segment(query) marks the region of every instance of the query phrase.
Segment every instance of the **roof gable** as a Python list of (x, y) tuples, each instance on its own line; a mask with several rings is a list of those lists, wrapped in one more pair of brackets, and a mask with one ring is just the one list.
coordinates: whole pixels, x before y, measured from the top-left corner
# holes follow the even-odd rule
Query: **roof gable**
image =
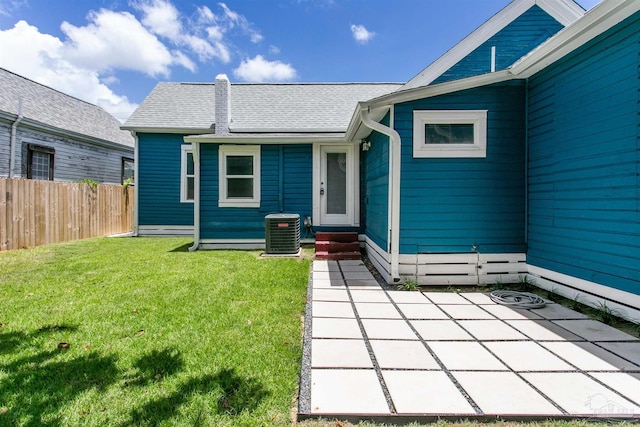
[[(477, 75), (497, 70), (505, 69), (563, 27), (573, 22), (586, 12), (571, 0), (514, 0), (499, 12), (403, 86), (403, 90)], [(495, 69), (491, 69), (491, 46), (497, 46)]]
[(18, 116), (20, 100), (22, 98), (22, 113), (24, 118), (40, 124), (107, 142), (133, 147), (134, 143), (132, 136), (127, 132), (120, 129), (120, 122), (100, 107), (65, 94), (56, 90), (33, 81), (4, 69), (0, 68), (0, 111)]

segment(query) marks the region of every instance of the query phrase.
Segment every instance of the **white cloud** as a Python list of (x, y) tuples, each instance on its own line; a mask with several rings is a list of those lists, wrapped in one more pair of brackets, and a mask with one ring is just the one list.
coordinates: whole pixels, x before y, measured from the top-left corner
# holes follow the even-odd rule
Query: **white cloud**
[(263, 40), (263, 37), (244, 16), (237, 13), (229, 9), (225, 3), (217, 3), (223, 9), (225, 20), (230, 29), (231, 29), (237, 26), (245, 33), (249, 35), (250, 39), (253, 43), (258, 43)]
[(258, 55), (251, 59), (246, 59), (241, 62), (240, 66), (233, 71), (234, 76), (242, 80), (249, 82), (284, 81), (295, 79), (297, 76), (297, 72), (290, 64), (286, 64), (280, 61), (269, 61), (264, 59), (261, 55)]
[(353, 38), (360, 44), (365, 44), (374, 37), (375, 33), (369, 31), (362, 25), (357, 25), (353, 24), (355, 25), (351, 25), (351, 30)]
[(0, 65), (18, 74), (60, 91), (100, 106), (120, 120), (125, 120), (137, 106), (129, 101), (126, 96), (117, 95), (105, 83), (111, 81), (112, 77), (101, 82), (97, 70), (76, 65), (64, 57), (65, 49), (64, 43), (54, 36), (40, 33), (38, 28), (30, 25), (24, 21), (20, 21), (12, 28), (0, 32), (0, 44), (3, 48), (0, 52)]

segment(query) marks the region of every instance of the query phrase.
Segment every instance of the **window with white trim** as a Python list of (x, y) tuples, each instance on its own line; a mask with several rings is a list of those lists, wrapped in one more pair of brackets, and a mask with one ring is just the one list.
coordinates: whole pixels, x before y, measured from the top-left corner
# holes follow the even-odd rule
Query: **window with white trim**
[(486, 157), (487, 135), (487, 110), (416, 110), (413, 114), (413, 158), (453, 158), (476, 157)]
[(180, 198), (180, 202), (194, 202), (194, 192), (195, 178), (193, 154), (191, 145), (181, 145), (181, 175)]
[(221, 145), (219, 148), (219, 207), (260, 207), (260, 146), (245, 146)]

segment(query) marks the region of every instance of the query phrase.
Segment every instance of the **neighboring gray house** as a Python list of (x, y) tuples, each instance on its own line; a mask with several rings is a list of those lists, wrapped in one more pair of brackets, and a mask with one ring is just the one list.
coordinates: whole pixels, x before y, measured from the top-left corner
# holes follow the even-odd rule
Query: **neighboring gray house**
[(134, 140), (130, 133), (120, 130), (120, 122), (100, 107), (65, 94), (0, 68), (0, 177), (26, 178), (61, 181), (76, 181), (82, 179), (91, 179), (100, 183), (121, 184), (126, 178), (133, 177), (134, 165)]

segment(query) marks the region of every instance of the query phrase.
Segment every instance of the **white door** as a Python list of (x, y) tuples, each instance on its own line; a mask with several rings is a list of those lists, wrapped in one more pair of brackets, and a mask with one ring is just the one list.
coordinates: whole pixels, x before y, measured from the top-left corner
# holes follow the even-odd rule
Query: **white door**
[(320, 149), (320, 167), (319, 188), (317, 187), (319, 194), (320, 225), (339, 225), (350, 226), (354, 225), (354, 214), (357, 204), (355, 187), (357, 182), (354, 158), (354, 145), (335, 146), (323, 145)]

